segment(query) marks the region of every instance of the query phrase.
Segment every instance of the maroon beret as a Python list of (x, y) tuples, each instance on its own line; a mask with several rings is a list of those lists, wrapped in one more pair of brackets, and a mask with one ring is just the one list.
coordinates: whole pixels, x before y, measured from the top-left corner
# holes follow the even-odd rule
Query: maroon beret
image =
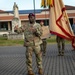
[(34, 16), (35, 18), (35, 14), (31, 13), (29, 13), (28, 18), (31, 16)]

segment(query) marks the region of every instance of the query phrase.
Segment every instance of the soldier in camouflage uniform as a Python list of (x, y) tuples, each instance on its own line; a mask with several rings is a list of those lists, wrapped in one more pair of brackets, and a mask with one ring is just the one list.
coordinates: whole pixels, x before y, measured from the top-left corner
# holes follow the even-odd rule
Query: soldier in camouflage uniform
[[(43, 56), (45, 56), (46, 52), (47, 42), (46, 38), (43, 38), (42, 41), (44, 43), (41, 44), (41, 48)], [(40, 23), (41, 27), (43, 27), (44, 26), (44, 22), (42, 20)]]
[(34, 52), (35, 53), (38, 70), (38, 73), (42, 75), (43, 74), (42, 67), (42, 57), (40, 45), (42, 43), (42, 39), (41, 41), (40, 37), (42, 34), (42, 29), (40, 25), (41, 24), (36, 23), (35, 20), (35, 15), (32, 13), (30, 13), (28, 17), (29, 19), (29, 23), (26, 27), (25, 25), (25, 29), (24, 27), (17, 28), (17, 30), (19, 33), (23, 31), (24, 31), (24, 35), (25, 37), (24, 41), (24, 45), (26, 48), (26, 62), (28, 71), (28, 75), (34, 75), (33, 71), (32, 70), (32, 53)]
[(45, 56), (46, 52), (47, 42), (46, 38), (44, 39), (42, 39), (43, 44), (42, 42), (41, 47), (41, 48), (43, 56)]
[(58, 47), (58, 52), (59, 52), (58, 56), (63, 56), (64, 54), (65, 42), (66, 41), (62, 38), (58, 36), (57, 35), (56, 39)]

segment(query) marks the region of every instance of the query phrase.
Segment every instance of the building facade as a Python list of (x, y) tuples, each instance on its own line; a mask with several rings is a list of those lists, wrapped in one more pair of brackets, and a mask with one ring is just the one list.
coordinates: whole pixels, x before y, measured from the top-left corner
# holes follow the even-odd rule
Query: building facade
[[(14, 17), (13, 11), (4, 11), (0, 10), (0, 33), (3, 32), (7, 32), (12, 31), (12, 21)], [(49, 18), (50, 20), (49, 15), (49, 9), (38, 9), (40, 10), (35, 10), (36, 20), (37, 22), (41, 22), (39, 21), (43, 20), (45, 25), (49, 25)], [(34, 13), (34, 10), (19, 10), (19, 16), (21, 21), (21, 25), (24, 25), (28, 23), (28, 14), (30, 13)], [(71, 26), (75, 21), (75, 7), (74, 6), (70, 6), (66, 5), (66, 8), (69, 18)]]

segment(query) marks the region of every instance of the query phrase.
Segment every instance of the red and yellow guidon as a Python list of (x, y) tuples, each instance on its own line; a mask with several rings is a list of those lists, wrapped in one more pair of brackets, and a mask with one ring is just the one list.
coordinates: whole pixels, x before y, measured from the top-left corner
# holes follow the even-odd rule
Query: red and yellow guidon
[(53, 6), (54, 4), (54, 0), (41, 0), (41, 5), (42, 7), (49, 6)]

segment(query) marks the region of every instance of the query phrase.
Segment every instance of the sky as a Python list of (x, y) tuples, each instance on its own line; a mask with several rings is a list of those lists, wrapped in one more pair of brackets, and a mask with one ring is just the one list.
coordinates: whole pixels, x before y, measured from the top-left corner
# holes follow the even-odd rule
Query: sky
[[(13, 6), (15, 1), (18, 6), (20, 11), (21, 10), (27, 10), (34, 9), (34, 4), (33, 6), (34, 1), (33, 3), (34, 0), (0, 0), (0, 10), (5, 10), (5, 11), (9, 10), (13, 10)], [(64, 4), (66, 5), (75, 6), (75, 0), (63, 0)], [(35, 0), (35, 9), (41, 9), (41, 0)]]

